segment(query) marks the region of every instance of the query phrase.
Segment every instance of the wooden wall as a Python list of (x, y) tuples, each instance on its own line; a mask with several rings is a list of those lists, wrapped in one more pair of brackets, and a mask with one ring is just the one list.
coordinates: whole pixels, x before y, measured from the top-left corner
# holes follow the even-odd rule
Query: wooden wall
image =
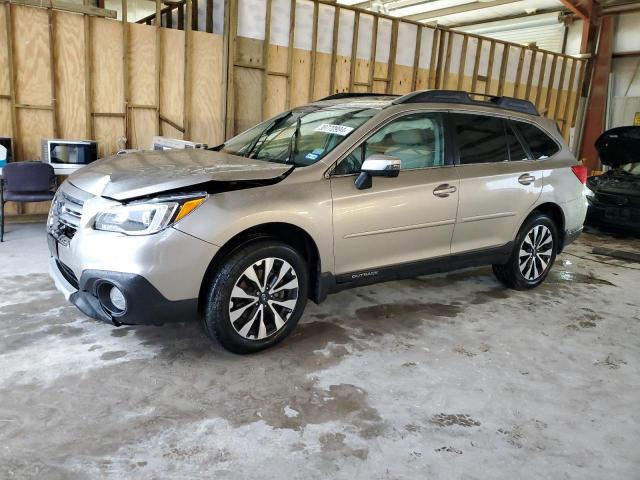
[[(100, 157), (113, 154), (125, 143), (128, 148), (148, 148), (153, 135), (161, 134), (177, 138), (188, 138), (216, 145), (224, 139), (224, 49), (222, 35), (195, 31), (182, 31), (42, 8), (5, 3), (0, 6), (0, 136), (14, 137), (14, 157), (18, 160), (40, 159), (40, 143), (42, 138), (91, 139), (98, 141)], [(49, 206), (45, 204), (27, 204), (21, 213), (45, 213)], [(8, 204), (8, 214), (16, 213), (16, 205)]]
[(557, 121), (566, 139), (574, 123), (585, 64), (585, 60), (501, 41), (424, 25), (333, 3), (323, 0), (230, 0), (231, 44), (229, 58), (229, 90), (227, 116), (227, 137), (240, 131), (286, 108), (300, 105), (333, 93), (352, 91), (403, 94), (415, 90), (432, 88), (464, 90), (481, 94), (514, 96), (532, 101), (542, 114)]
[[(228, 45), (222, 35), (191, 30), (191, 0), (185, 0), (185, 30), (161, 28), (152, 18), (146, 24), (126, 23), (102, 16), (98, 8), (82, 14), (0, 2), (0, 136), (13, 136), (16, 160), (39, 159), (41, 138), (97, 139), (101, 157), (115, 153), (126, 139), (127, 148), (148, 147), (152, 136), (157, 134), (215, 144), (279, 112), (337, 92), (405, 93), (422, 88), (461, 89), (477, 93), (515, 96), (533, 101), (541, 113), (557, 121), (566, 139), (575, 121), (579, 93), (585, 70), (585, 60), (491, 39), (424, 25), (321, 0), (229, 0)], [(46, 212), (47, 205), (28, 205), (23, 212)]]

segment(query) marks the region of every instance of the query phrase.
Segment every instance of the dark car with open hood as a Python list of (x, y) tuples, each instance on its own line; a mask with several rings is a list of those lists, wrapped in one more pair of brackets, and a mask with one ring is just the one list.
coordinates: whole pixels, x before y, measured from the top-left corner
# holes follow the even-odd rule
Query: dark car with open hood
[(589, 205), (586, 223), (640, 233), (640, 126), (626, 126), (608, 130), (599, 137), (595, 144), (603, 165), (611, 168), (603, 174), (587, 178), (587, 197)]

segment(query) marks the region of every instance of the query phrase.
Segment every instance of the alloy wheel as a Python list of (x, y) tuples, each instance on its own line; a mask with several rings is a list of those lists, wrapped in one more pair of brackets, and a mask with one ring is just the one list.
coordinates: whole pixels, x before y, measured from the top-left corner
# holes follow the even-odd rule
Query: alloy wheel
[(534, 281), (541, 277), (546, 271), (549, 265), (554, 247), (553, 236), (550, 230), (547, 226), (538, 224), (533, 226), (524, 238), (519, 251), (518, 263), (520, 272), (525, 279), (529, 281)]
[(298, 277), (293, 267), (285, 260), (273, 257), (268, 257), (257, 261), (251, 265), (240, 275), (233, 288), (229, 303), (229, 315), (232, 326), (239, 335), (250, 340), (262, 340), (273, 335), (282, 329), (292, 314), (298, 302)]

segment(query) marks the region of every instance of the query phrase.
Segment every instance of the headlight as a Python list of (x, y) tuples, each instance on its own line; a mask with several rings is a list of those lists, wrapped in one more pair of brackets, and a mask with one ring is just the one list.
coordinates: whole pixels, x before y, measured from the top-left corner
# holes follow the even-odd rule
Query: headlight
[(93, 229), (100, 230), (118, 232), (130, 235), (146, 235), (156, 233), (166, 228), (184, 217), (204, 202), (208, 194), (200, 192), (195, 194), (165, 197), (161, 197), (151, 200), (139, 201), (113, 207), (96, 215)]

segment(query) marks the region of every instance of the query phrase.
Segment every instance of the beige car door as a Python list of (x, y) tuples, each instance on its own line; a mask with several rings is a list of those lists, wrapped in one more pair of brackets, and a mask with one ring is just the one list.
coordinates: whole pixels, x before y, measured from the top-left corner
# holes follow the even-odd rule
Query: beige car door
[[(422, 112), (403, 115), (392, 120), (374, 133), (339, 164), (330, 178), (333, 202), (335, 274), (377, 275), (377, 268), (448, 255), (456, 216), (459, 183), (456, 167), (446, 164), (443, 118), (443, 114)], [(359, 190), (353, 184), (363, 160), (373, 154), (381, 154), (401, 159), (401, 170), (397, 178), (374, 177), (371, 188)]]
[(508, 121), (502, 118), (475, 114), (452, 114), (455, 133), (454, 142), (457, 148), (459, 164), (456, 168), (459, 172), (460, 180), (459, 205), (452, 243), (452, 253), (460, 253), (506, 245), (513, 240), (523, 216), (535, 203), (542, 192), (543, 174), (540, 162), (530, 160)]

